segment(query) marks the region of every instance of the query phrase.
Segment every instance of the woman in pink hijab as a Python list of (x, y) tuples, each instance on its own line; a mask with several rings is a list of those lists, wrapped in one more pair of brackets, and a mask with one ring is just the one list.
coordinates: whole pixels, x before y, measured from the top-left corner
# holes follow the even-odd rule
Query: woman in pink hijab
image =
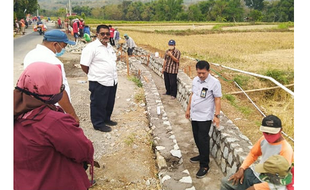
[(53, 105), (61, 99), (64, 88), (62, 81), (62, 76), (60, 67), (47, 63), (37, 62), (31, 64), (24, 70), (19, 79), (14, 91), (14, 190), (85, 190), (89, 188), (91, 184), (83, 167), (83, 163), (91, 164), (90, 170), (91, 178), (93, 182), (93, 159), (94, 149), (91, 141), (84, 135), (83, 131), (73, 117), (63, 112), (62, 109)]

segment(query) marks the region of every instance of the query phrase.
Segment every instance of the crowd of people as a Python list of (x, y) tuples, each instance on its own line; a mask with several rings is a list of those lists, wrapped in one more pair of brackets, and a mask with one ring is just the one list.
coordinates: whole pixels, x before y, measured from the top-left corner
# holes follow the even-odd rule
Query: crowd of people
[[(82, 38), (86, 34), (90, 35), (86, 29), (87, 27), (82, 19), (78, 19), (72, 22), (75, 41), (69, 40), (66, 33), (56, 29), (47, 31), (44, 36), (43, 41), (27, 54), (24, 59), (24, 69), (17, 82), (14, 91), (14, 189), (31, 190), (43, 189), (47, 190), (64, 189), (86, 190), (93, 185), (94, 148), (90, 139), (85, 136), (79, 125), (79, 119), (71, 101), (69, 84), (67, 80), (64, 64), (57, 58), (65, 53), (65, 48), (68, 44), (75, 45), (78, 38)], [(294, 153), (291, 145), (281, 136), (282, 126), (281, 120), (276, 115), (269, 115), (263, 118), (260, 130), (263, 134), (250, 151), (236, 173), (221, 180), (221, 190), (243, 190), (292, 189)], [(96, 29), (96, 39), (87, 43), (81, 54), (80, 63), (82, 71), (87, 75), (90, 94), (90, 120), (95, 131), (106, 133), (112, 131), (112, 126), (118, 125), (117, 121), (112, 119), (118, 83), (118, 77), (116, 64), (117, 58), (114, 47), (117, 47), (120, 36), (118, 30), (110, 25), (98, 25)], [(189, 159), (191, 163), (199, 163), (199, 169), (195, 175), (199, 179), (205, 177), (210, 169), (209, 162), (210, 140), (209, 131), (213, 122), (216, 127), (220, 127), (220, 117), (222, 90), (220, 81), (210, 74), (210, 64), (206, 60), (201, 60), (196, 63), (197, 76), (192, 80), (192, 92), (189, 97), (185, 118), (190, 120), (194, 142), (198, 150), (198, 155)], [(165, 52), (162, 71), (166, 91), (163, 95), (169, 95), (173, 101), (177, 96), (177, 76), (179, 68), (181, 53), (176, 47), (176, 40), (170, 39), (167, 44), (168, 48)], [(136, 45), (134, 41), (128, 34), (124, 34), (128, 48), (128, 55), (132, 57)], [(62, 28), (62, 22), (58, 20), (58, 27)], [(91, 179), (88, 178), (87, 169), (89, 169)], [(260, 163), (255, 164), (260, 156)]]

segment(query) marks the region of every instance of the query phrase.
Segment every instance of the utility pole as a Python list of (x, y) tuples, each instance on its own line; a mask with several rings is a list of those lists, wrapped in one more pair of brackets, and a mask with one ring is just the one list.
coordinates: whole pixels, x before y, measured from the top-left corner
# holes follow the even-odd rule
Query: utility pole
[(71, 0), (69, 0), (69, 16), (71, 16)]

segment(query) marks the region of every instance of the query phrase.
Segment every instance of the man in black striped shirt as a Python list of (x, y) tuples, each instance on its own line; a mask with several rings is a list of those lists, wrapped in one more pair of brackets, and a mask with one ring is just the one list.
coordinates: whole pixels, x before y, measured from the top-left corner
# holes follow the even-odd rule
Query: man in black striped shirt
[(164, 60), (162, 72), (164, 75), (164, 79), (165, 83), (166, 93), (163, 94), (166, 95), (171, 95), (171, 98), (174, 99), (176, 98), (177, 92), (177, 75), (179, 67), (179, 62), (181, 54), (179, 50), (175, 48), (176, 42), (175, 44), (175, 40), (169, 40), (168, 44), (169, 48), (170, 49), (166, 50)]

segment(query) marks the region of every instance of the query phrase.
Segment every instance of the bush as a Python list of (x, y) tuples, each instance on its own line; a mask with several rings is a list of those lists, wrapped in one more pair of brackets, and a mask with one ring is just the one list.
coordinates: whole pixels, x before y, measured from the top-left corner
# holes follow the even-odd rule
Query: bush
[(275, 70), (269, 70), (264, 74), (267, 76), (271, 77), (282, 84), (289, 84), (294, 78), (294, 72), (290, 71), (282, 71), (274, 69)]

